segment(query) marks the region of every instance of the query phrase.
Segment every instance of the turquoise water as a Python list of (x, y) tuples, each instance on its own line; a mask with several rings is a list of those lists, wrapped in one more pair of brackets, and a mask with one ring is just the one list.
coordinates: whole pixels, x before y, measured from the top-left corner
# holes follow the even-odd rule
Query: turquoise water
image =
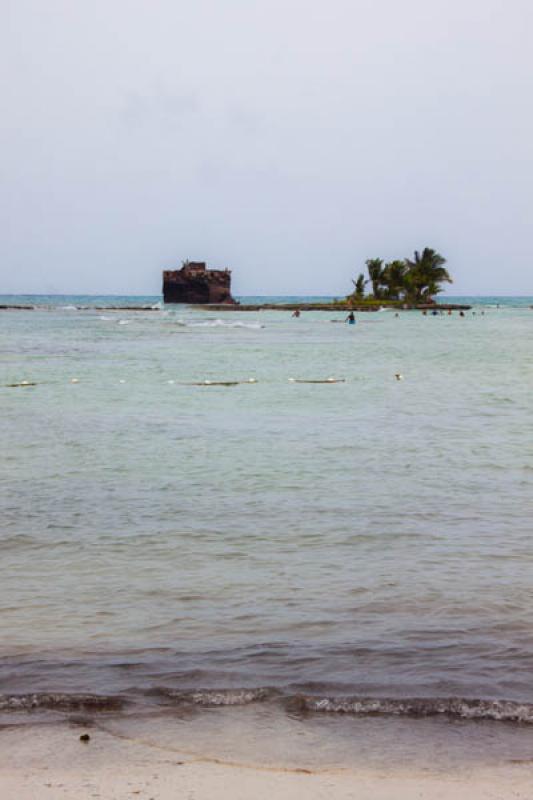
[[(359, 314), (356, 326), (341, 325), (342, 313), (309, 312), (294, 320), (287, 312), (207, 312), (184, 307), (141, 311), (78, 310), (75, 306), (156, 305), (161, 298), (0, 298), (0, 303), (37, 304), (37, 310), (0, 312), (1, 488), (0, 693), (87, 692), (128, 697), (158, 688), (165, 702), (188, 690), (271, 686), (282, 696), (404, 698), (458, 698), (533, 702), (533, 598), (532, 479), (533, 300), (529, 298), (473, 298), (475, 314), (430, 317), (416, 312)], [(331, 378), (345, 382), (321, 384), (291, 382)], [(241, 382), (231, 386), (201, 385), (205, 380)]]

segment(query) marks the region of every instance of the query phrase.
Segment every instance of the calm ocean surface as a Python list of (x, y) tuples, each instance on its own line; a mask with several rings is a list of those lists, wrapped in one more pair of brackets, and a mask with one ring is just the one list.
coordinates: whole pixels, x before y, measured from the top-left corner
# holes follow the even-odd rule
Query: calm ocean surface
[[(12, 694), (89, 692), (146, 703), (153, 697), (181, 700), (192, 690), (272, 687), (284, 697), (303, 693), (306, 704), (342, 702), (331, 698), (376, 698), (384, 712), (411, 713), (406, 698), (426, 698), (425, 710), (448, 697), (533, 703), (533, 314), (531, 298), (471, 298), (476, 314), (425, 317), (419, 312), (357, 314), (356, 326), (340, 325), (341, 313), (309, 312), (294, 320), (287, 312), (216, 313), (177, 306), (155, 311), (100, 311), (89, 306), (157, 304), (161, 298), (11, 297), (0, 302), (39, 304), (37, 311), (0, 311), (1, 495), (0, 540), (0, 708), (11, 710)], [(533, 718), (530, 706), (478, 706), (479, 715)], [(196, 696), (207, 704), (264, 698), (229, 691)], [(335, 384), (296, 383), (288, 379), (319, 380), (330, 377), (346, 380)], [(236, 386), (192, 385), (206, 381), (244, 381)], [(465, 704), (466, 715), (476, 716), (475, 706)], [(24, 380), (37, 385), (9, 387)]]

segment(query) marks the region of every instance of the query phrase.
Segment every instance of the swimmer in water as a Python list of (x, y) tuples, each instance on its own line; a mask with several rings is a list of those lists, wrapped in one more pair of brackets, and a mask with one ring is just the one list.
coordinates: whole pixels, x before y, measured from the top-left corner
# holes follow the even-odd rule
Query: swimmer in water
[(345, 321), (346, 322), (347, 322), (350, 324), (355, 324), (356, 321), (355, 318), (353, 311), (350, 311)]
[(465, 316), (464, 311), (461, 310), (459, 314), (459, 316), (464, 318)]
[(299, 318), (300, 316), (300, 311), (299, 309), (295, 309), (292, 314), (292, 317), (295, 318)]

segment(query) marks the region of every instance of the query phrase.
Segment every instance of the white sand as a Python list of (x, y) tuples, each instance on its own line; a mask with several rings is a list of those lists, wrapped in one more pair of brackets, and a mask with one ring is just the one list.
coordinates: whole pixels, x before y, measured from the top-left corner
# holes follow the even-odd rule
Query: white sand
[(391, 772), (328, 770), (310, 773), (294, 770), (258, 767), (250, 764), (223, 763), (180, 754), (172, 749), (164, 749), (139, 741), (118, 738), (97, 730), (90, 730), (91, 740), (87, 745), (79, 742), (80, 728), (28, 726), (23, 729), (6, 729), (0, 732), (0, 800), (34, 800), (63, 798), (117, 800), (266, 800), (274, 798), (316, 800), (426, 800), (533, 800), (533, 764), (525, 763), (465, 771), (444, 775), (429, 771), (419, 772), (404, 770)]

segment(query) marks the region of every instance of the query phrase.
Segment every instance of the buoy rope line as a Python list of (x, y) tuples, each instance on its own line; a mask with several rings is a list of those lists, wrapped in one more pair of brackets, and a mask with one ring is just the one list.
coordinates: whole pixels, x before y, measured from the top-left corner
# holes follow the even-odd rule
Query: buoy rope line
[[(256, 384), (260, 382), (255, 378), (250, 378), (246, 380), (214, 380), (206, 379), (202, 381), (196, 381), (186, 382), (170, 379), (163, 382), (169, 385), (187, 386), (200, 387), (235, 387), (233, 386)], [(294, 384), (340, 384), (349, 383), (348, 379), (342, 378), (330, 377), (323, 379), (309, 379), (289, 377), (286, 382)], [(40, 385), (58, 385), (60, 381), (46, 381), (41, 384), (35, 381), (22, 380), (18, 382), (4, 384), (4, 388), (19, 388), (36, 387)], [(72, 384), (81, 384), (80, 378), (71, 378), (66, 382)], [(393, 377), (398, 381), (404, 380), (402, 373), (395, 373)], [(124, 379), (119, 379), (117, 383), (123, 385), (128, 382)]]

